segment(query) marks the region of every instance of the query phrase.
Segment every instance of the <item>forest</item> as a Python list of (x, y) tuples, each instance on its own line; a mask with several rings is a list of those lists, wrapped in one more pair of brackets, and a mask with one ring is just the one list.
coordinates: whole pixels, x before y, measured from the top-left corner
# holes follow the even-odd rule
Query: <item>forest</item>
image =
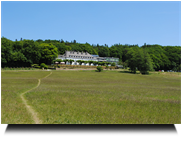
[(103, 45), (95, 44), (90, 45), (89, 43), (78, 43), (74, 40), (70, 42), (61, 40), (40, 40), (42, 39), (34, 40), (22, 39), (13, 41), (3, 37), (1, 39), (1, 68), (8, 67), (29, 67), (33, 64), (38, 64), (45, 63), (49, 65), (54, 61), (57, 56), (65, 53), (65, 51), (80, 51), (87, 52), (91, 54), (98, 55), (101, 57), (115, 57), (120, 59), (119, 64), (125, 67), (130, 67), (130, 70), (135, 73), (138, 68), (140, 71), (153, 70), (157, 71), (158, 70), (165, 70), (181, 71), (181, 46), (162, 46), (157, 44), (153, 45), (149, 45), (145, 43), (143, 46), (124, 44), (126, 45), (119, 44), (115, 44), (109, 47), (107, 44)]

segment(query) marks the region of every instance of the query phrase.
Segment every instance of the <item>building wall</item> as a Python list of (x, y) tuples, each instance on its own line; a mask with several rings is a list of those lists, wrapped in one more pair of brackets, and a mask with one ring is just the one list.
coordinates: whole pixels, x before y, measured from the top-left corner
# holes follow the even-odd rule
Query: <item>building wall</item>
[(105, 57), (106, 61), (109, 62), (113, 62), (117, 64), (118, 64), (119, 60), (119, 58), (107, 57)]
[[(78, 60), (90, 61), (88, 60), (96, 61), (100, 61), (115, 62), (117, 65), (119, 61), (119, 58), (105, 57), (95, 57), (86, 52), (78, 52), (70, 51), (66, 51), (64, 55), (58, 55), (58, 58), (56, 59), (63, 59), (61, 60), (67, 59), (71, 59), (75, 61), (73, 63), (72, 61), (72, 65), (79, 65), (79, 63), (75, 62)], [(86, 64), (82, 63), (82, 65), (89, 65), (89, 63)], [(65, 64), (69, 64), (68, 62)]]

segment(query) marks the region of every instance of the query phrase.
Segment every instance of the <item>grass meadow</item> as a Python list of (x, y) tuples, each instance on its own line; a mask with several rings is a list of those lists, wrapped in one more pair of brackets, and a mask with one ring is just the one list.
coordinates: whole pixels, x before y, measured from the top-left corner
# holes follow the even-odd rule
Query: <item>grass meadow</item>
[[(107, 70), (103, 72), (87, 71), (71, 71), (61, 70), (59, 71), (52, 71), (51, 75), (45, 79), (41, 79), (41, 83), (39, 87), (25, 94), (25, 98), (27, 99), (27, 103), (38, 113), (43, 124), (181, 124), (181, 73), (161, 73), (155, 72), (149, 75), (133, 74), (121, 70), (117, 71), (113, 71)], [(26, 123), (30, 124), (34, 122), (31, 115), (28, 112), (20, 97), (20, 94), (29, 89), (36, 86), (40, 78), (44, 77), (50, 73), (50, 71), (1, 71), (1, 123), (11, 124)]]

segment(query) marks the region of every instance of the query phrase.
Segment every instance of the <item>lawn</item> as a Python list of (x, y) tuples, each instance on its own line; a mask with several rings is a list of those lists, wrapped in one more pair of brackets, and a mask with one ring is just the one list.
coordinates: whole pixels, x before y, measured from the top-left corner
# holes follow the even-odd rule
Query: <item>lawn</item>
[[(133, 74), (122, 71), (106, 71), (102, 72), (88, 71), (66, 71), (62, 70), (60, 71), (52, 71), (51, 75), (45, 79), (41, 79), (41, 83), (39, 87), (25, 94), (25, 98), (27, 99), (27, 103), (38, 113), (42, 123), (49, 124), (181, 124), (181, 76), (177, 73), (153, 73), (149, 75)], [(1, 123), (34, 123), (30, 115), (23, 104), (19, 95), (23, 92), (36, 86), (38, 82), (38, 79), (44, 77), (50, 73), (49, 71), (16, 71), (18, 72), (11, 71), (5, 72), (1, 71)]]

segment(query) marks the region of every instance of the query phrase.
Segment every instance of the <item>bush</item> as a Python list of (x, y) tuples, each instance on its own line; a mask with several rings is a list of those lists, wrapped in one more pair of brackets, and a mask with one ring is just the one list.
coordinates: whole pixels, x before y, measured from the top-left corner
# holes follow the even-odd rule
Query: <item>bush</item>
[(119, 69), (118, 65), (117, 67), (116, 65), (115, 69)]
[(97, 66), (97, 68), (98, 72), (104, 71), (103, 70), (102, 66)]
[(108, 70), (109, 66), (107, 64), (105, 68), (106, 69)]
[(58, 65), (58, 68), (60, 68), (60, 65)]
[(34, 68), (38, 68), (39, 70), (40, 66), (34, 66)]
[(40, 66), (38, 64), (31, 64), (32, 67)]
[(46, 64), (45, 63), (41, 63), (40, 68), (45, 68)]
[(116, 66), (116, 64), (114, 62), (110, 65), (112, 66)]
[(48, 69), (48, 66), (47, 65), (43, 68)]
[(144, 75), (149, 75), (149, 72), (147, 71), (142, 71), (141, 74)]

